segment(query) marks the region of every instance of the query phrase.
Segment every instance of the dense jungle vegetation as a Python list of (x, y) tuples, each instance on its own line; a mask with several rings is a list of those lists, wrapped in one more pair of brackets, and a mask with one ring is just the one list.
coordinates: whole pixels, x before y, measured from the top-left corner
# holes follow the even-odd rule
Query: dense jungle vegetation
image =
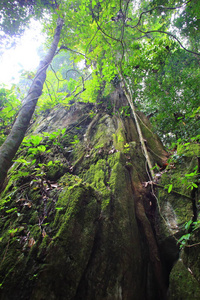
[[(128, 87), (132, 94), (132, 99), (136, 107), (147, 115), (165, 145), (174, 147), (174, 143), (184, 142), (199, 139), (199, 52), (200, 5), (198, 1), (120, 1), (54, 1), (31, 1), (4, 1), (0, 4), (2, 44), (8, 43), (18, 35), (22, 33), (33, 17), (37, 19), (44, 24), (44, 31), (47, 37), (46, 46), (48, 50), (56, 25), (57, 18), (62, 18), (64, 22), (59, 43), (59, 48), (53, 61), (48, 70), (42, 94), (37, 104), (35, 116), (59, 104), (69, 106), (73, 101), (92, 102), (100, 102), (110, 93), (112, 89), (123, 81)], [(0, 139), (2, 144), (9, 132), (26, 95), (25, 84), (29, 87), (35, 75), (34, 72), (28, 72), (24, 71), (20, 83), (10, 88), (1, 84)], [(125, 111), (129, 109), (125, 107)]]
[[(37, 73), (24, 71), (20, 82), (9, 89), (3, 84), (1, 85), (0, 138), (2, 146), (0, 150), (1, 186), (29, 125), (34, 112), (34, 118), (59, 104), (67, 108), (75, 102), (94, 102), (98, 105), (102, 103), (114, 88), (121, 86), (129, 100), (130, 107), (123, 107), (119, 113), (130, 114), (130, 108), (137, 121), (135, 110), (143, 111), (150, 119), (155, 131), (168, 148), (175, 149), (177, 145), (189, 142), (198, 142), (200, 137), (199, 124), (200, 120), (199, 91), (199, 30), (200, 23), (199, 14), (200, 5), (197, 0), (189, 1), (118, 1), (69, 1), (3, 1), (0, 7), (2, 44), (9, 44), (17, 35), (21, 35), (33, 17), (43, 23), (44, 31), (47, 37), (46, 46), (49, 51), (45, 57), (41, 53), (41, 63), (38, 69)], [(151, 163), (146, 152), (146, 157), (150, 171), (153, 175)], [(141, 136), (142, 146), (145, 152), (145, 146)], [(51, 45), (53, 35), (54, 39)]]
[[(42, 23), (46, 39), (45, 44), (40, 52), (41, 60), (37, 73), (24, 70), (18, 83), (9, 88), (2, 82), (0, 92), (0, 142), (2, 146), (0, 151), (1, 157), (1, 174), (5, 168), (4, 174), (1, 178), (1, 184), (22, 141), (22, 146), (34, 146), (28, 150), (30, 155), (37, 152), (42, 152), (46, 150), (45, 145), (38, 146), (42, 137), (33, 136), (28, 142), (23, 138), (33, 116), (32, 122), (40, 115), (50, 110), (57, 105), (69, 107), (76, 102), (95, 102), (97, 106), (104, 102), (112, 91), (118, 87), (122, 88), (132, 104), (134, 109), (144, 112), (149, 118), (154, 130), (169, 150), (175, 149), (179, 145), (187, 145), (191, 143), (198, 143), (200, 138), (199, 74), (200, 56), (199, 50), (200, 36), (200, 4), (198, 0), (184, 1), (115, 1), (100, 0), (68, 1), (43, 1), (35, 0), (19, 1), (2, 1), (0, 5), (0, 14), (1, 44), (7, 46), (24, 32), (33, 18)], [(24, 117), (19, 115), (25, 109), (25, 113), (31, 112), (24, 131), (17, 143), (13, 142), (12, 131), (13, 124)], [(130, 106), (124, 106), (116, 113), (130, 115), (131, 111)], [(45, 55), (49, 48), (52, 52), (52, 44), (54, 49), (50, 57)], [(190, 188), (197, 188), (196, 183), (192, 182)], [(53, 138), (59, 136), (62, 132), (57, 132)], [(78, 143), (78, 139), (74, 135), (74, 143)], [(11, 132), (12, 144), (8, 141)], [(12, 154), (6, 151), (7, 147), (11, 149)], [(198, 169), (194, 171), (193, 177), (197, 175)], [(95, 116), (95, 111), (91, 111), (91, 116)], [(108, 108), (113, 105), (107, 103)], [(55, 44), (56, 33), (58, 38)], [(54, 45), (51, 43), (54, 36)], [(170, 184), (169, 191), (173, 188)]]

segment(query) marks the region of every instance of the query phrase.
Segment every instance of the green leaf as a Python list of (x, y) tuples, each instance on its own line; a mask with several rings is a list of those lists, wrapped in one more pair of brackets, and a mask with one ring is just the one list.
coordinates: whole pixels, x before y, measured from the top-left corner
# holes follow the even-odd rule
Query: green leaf
[(6, 213), (10, 213), (18, 211), (17, 210), (17, 208), (15, 207), (13, 208), (12, 208), (8, 210), (6, 210)]
[(192, 221), (191, 219), (190, 221), (188, 221), (185, 225), (185, 229), (188, 230), (193, 222)]
[(61, 131), (62, 134), (64, 134), (66, 130), (66, 128), (63, 128)]
[(36, 160), (35, 158), (33, 161), (32, 159), (31, 166), (35, 164)]
[(192, 183), (192, 184), (194, 188), (198, 188), (198, 185), (196, 183)]
[(185, 240), (186, 241), (190, 239), (191, 234), (189, 233), (184, 235), (177, 241), (180, 242), (181, 242)]
[(171, 183), (168, 188), (168, 192), (169, 194), (172, 190), (173, 185)]
[(42, 138), (43, 137), (39, 136), (35, 135), (37, 136), (32, 136), (31, 138), (31, 142), (35, 147), (38, 146), (42, 139)]
[(40, 151), (38, 152), (45, 152), (46, 150), (46, 146), (42, 145), (41, 145), (36, 148)]
[(27, 165), (31, 163), (22, 158), (18, 158), (20, 159), (16, 159), (15, 162), (24, 163), (22, 164)]

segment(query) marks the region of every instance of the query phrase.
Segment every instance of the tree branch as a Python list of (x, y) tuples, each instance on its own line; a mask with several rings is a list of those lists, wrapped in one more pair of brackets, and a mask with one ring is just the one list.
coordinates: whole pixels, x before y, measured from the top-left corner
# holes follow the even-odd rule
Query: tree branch
[(119, 39), (117, 39), (111, 36), (106, 33), (105, 32), (100, 26), (98, 23), (98, 22), (95, 18), (95, 21), (99, 30), (106, 36), (111, 39), (113, 40), (121, 43), (121, 40)]
[[(152, 33), (162, 33), (172, 37), (173, 38), (178, 42), (181, 47), (182, 48), (186, 51), (195, 55), (196, 55), (200, 56), (200, 53), (199, 53), (186, 49), (178, 39), (177, 37), (172, 34), (171, 33), (159, 30), (153, 30), (147, 31), (145, 32), (138, 28), (137, 29), (138, 31), (145, 34)], [(128, 27), (135, 28), (131, 26), (129, 24)]]
[(52, 66), (52, 64), (50, 64), (50, 67), (53, 72), (55, 76), (58, 81), (65, 81), (67, 79), (59, 79), (56, 73), (56, 72)]
[(136, 25), (134, 26), (131, 27), (134, 28), (135, 28), (139, 26), (141, 19), (143, 15), (152, 11), (156, 9), (160, 9), (161, 7), (161, 9), (170, 10), (175, 10), (181, 8), (185, 5), (186, 5), (192, 1), (193, 0), (190, 0), (188, 1), (182, 5), (177, 7), (165, 7), (161, 5), (159, 6), (157, 6), (149, 10), (145, 11), (144, 11), (140, 14), (139, 19)]
[(87, 58), (86, 55), (74, 50), (69, 48), (69, 47), (62, 45), (58, 50), (56, 53), (57, 55), (59, 52), (59, 51), (64, 49), (75, 53), (83, 56), (86, 58)]

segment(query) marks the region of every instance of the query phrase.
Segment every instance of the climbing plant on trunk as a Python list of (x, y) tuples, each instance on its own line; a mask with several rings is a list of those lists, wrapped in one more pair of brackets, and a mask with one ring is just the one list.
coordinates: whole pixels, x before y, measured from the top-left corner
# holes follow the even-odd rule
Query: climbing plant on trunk
[(63, 26), (63, 19), (59, 17), (57, 20), (56, 28), (53, 40), (50, 48), (48, 52), (44, 58), (40, 63), (38, 70), (32, 84), (26, 97), (23, 105), (18, 114), (14, 124), (11, 131), (9, 135), (3, 144), (0, 148), (0, 190), (2, 187), (8, 171), (12, 164), (12, 161), (24, 137), (35, 109), (38, 99), (42, 93), (43, 87), (46, 77), (46, 72), (48, 67), (52, 60), (55, 55), (58, 45), (60, 38), (61, 31)]

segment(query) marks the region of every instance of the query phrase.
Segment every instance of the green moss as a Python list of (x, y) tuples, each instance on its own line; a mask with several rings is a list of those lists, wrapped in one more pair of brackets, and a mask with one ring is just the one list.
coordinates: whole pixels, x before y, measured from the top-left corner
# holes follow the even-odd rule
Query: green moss
[(37, 211), (33, 211), (31, 214), (29, 221), (29, 224), (32, 225), (37, 224), (39, 220), (38, 213)]
[(190, 237), (189, 245), (191, 245), (191, 247), (185, 247), (183, 253), (182, 257), (183, 259), (183, 263), (191, 269), (194, 277), (199, 280), (200, 276), (200, 246), (199, 241), (200, 231), (200, 227), (193, 232), (192, 233)]
[(182, 155), (186, 156), (187, 157), (193, 157), (195, 156), (199, 157), (200, 155), (200, 144), (196, 144), (186, 143), (187, 144), (179, 145), (178, 144), (177, 150), (177, 154), (181, 156)]
[[(112, 141), (112, 134), (114, 134), (115, 130), (114, 125), (112, 119), (109, 115), (106, 114), (102, 116), (95, 125), (93, 129), (90, 134), (90, 138), (93, 145), (95, 145), (95, 148), (98, 149), (98, 147), (105, 147), (109, 145)], [(95, 134), (94, 132), (95, 130)]]
[(42, 259), (43, 259), (47, 252), (47, 249), (50, 242), (50, 239), (48, 235), (45, 235), (42, 240), (42, 243), (39, 245), (37, 253), (37, 258), (41, 260)]
[(109, 179), (109, 166), (106, 160), (104, 159), (99, 159), (96, 164), (92, 164), (89, 169), (85, 174), (84, 176), (84, 180), (90, 184), (95, 189), (100, 193), (102, 200), (102, 209), (105, 209), (109, 203), (110, 199)]
[[(66, 174), (60, 178), (56, 188), (49, 192), (50, 182), (45, 192), (45, 185), (38, 181), (32, 185), (28, 184), (28, 188), (23, 191), (23, 197), (33, 202), (30, 208), (22, 204), (19, 208), (20, 217), (14, 216), (13, 229), (22, 224), (25, 229), (17, 232), (15, 244), (8, 245), (8, 264), (5, 270), (9, 273), (6, 279), (7, 288), (4, 293), (15, 292), (19, 299), (73, 299), (78, 297), (77, 291), (81, 292), (81, 284), (85, 285), (85, 280), (93, 285), (95, 289), (101, 284), (99, 297), (104, 298), (115, 294), (114, 289), (123, 281), (129, 284), (133, 278), (137, 281), (133, 288), (137, 295), (143, 273), (139, 274), (142, 264), (138, 263), (141, 258), (141, 242), (138, 233), (134, 207), (134, 197), (130, 181), (128, 166), (133, 174), (134, 181), (140, 183), (145, 170), (144, 157), (138, 145), (134, 142), (130, 142), (130, 151), (129, 155), (122, 153), (126, 142), (125, 127), (122, 121), (102, 113), (92, 125), (88, 131), (87, 142), (81, 141), (73, 147), (72, 153), (65, 153), (69, 163), (62, 157), (61, 152), (55, 154), (56, 146), (51, 153), (41, 155), (40, 162), (44, 165), (47, 176), (43, 175), (43, 179), (57, 179), (66, 171), (68, 166), (73, 166), (73, 174)], [(56, 154), (56, 159), (60, 160), (64, 167), (60, 165), (45, 167), (51, 161)], [(3, 256), (7, 248), (9, 237), (6, 236), (2, 249)], [(21, 193), (12, 195), (13, 204), (20, 197)], [(30, 238), (34, 239), (36, 243), (31, 247), (27, 246)], [(81, 131), (84, 135), (89, 123), (88, 119)], [(113, 145), (113, 136), (117, 152), (110, 150)], [(5, 232), (9, 229), (11, 218), (8, 219)], [(115, 131), (114, 121), (118, 122), (118, 131)], [(98, 279), (91, 278), (92, 274), (98, 274)], [(44, 224), (39, 224), (45, 215)], [(133, 135), (129, 133), (129, 142)], [(4, 269), (0, 275), (5, 276)], [(13, 249), (17, 249), (17, 253), (13, 253)], [(12, 184), (8, 189), (12, 190)], [(44, 194), (49, 200), (45, 200)], [(131, 291), (131, 296), (135, 293)], [(12, 295), (7, 297), (12, 299)]]
[(34, 238), (35, 242), (36, 241), (41, 237), (41, 229), (39, 225), (40, 224), (35, 224), (37, 225), (31, 226), (29, 227), (30, 231), (30, 237)]
[(109, 155), (108, 159), (108, 163), (111, 169), (113, 168), (113, 167), (116, 163), (117, 162), (121, 162), (119, 163), (125, 164), (126, 162), (126, 158), (122, 152), (120, 151), (117, 152), (111, 155)]
[(48, 169), (46, 173), (47, 178), (50, 180), (56, 180), (61, 176), (63, 175), (65, 168), (63, 165), (63, 164), (58, 163), (56, 164), (51, 165), (53, 166), (48, 167)]
[[(45, 260), (47, 253), (53, 253), (53, 260), (58, 252), (55, 265), (60, 267), (55, 267), (54, 271), (48, 273), (48, 280), (54, 282), (55, 280), (55, 273), (58, 272), (57, 278), (59, 278), (64, 261), (68, 259), (70, 262), (70, 267), (64, 271), (62, 276), (70, 277), (73, 272), (78, 284), (84, 268), (87, 264), (90, 253), (88, 249), (92, 249), (92, 245), (96, 229), (95, 221), (98, 217), (100, 213), (100, 207), (99, 198), (92, 187), (87, 184), (82, 184), (80, 177), (69, 174), (67, 174), (61, 178), (60, 183), (64, 188), (57, 201), (56, 208), (62, 208), (56, 210), (55, 222), (53, 213), (51, 219), (47, 220), (48, 225), (43, 229), (47, 232), (50, 228), (51, 239), (47, 233), (43, 238), (42, 235), (43, 231), (39, 225), (39, 220), (38, 215), (42, 217), (43, 208), (38, 205), (37, 211), (32, 208), (27, 208), (27, 224), (23, 229), (17, 231), (14, 237), (10, 238), (8, 231), (10, 227), (10, 219), (7, 223), (7, 231), (4, 230), (5, 237), (1, 240), (0, 245), (1, 258), (0, 279), (3, 283), (3, 287), (8, 291), (8, 286), (17, 293), (19, 298), (23, 289), (23, 295), (22, 299), (30, 299), (29, 291), (41, 272), (43, 272), (43, 268), (47, 268), (43, 261)], [(32, 237), (36, 243), (32, 246), (27, 245)], [(15, 223), (11, 225), (14, 229), (17, 225), (18, 219), (15, 215)], [(76, 262), (71, 264), (71, 258), (68, 257), (77, 257)], [(60, 247), (61, 251), (54, 251), (55, 247)], [(24, 218), (21, 213), (22, 218), (19, 222), (24, 222)], [(51, 264), (48, 264), (48, 270), (51, 270)], [(74, 239), (77, 246), (72, 246)], [(35, 265), (35, 261), (40, 261), (40, 264)], [(22, 238), (26, 238), (21, 245)], [(29, 197), (33, 194), (29, 191)], [(7, 295), (8, 299), (11, 299), (11, 296)], [(28, 274), (25, 279), (24, 274)], [(21, 291), (17, 288), (21, 286)]]
[[(160, 188), (158, 192), (159, 198), (160, 199), (162, 199), (162, 203), (161, 203), (163, 214), (167, 214), (171, 218), (173, 218), (173, 214), (175, 213), (175, 217), (177, 225), (182, 229), (184, 228), (184, 224), (193, 218), (193, 216), (192, 201), (185, 197), (172, 192), (169, 194), (166, 189), (162, 189)], [(173, 189), (176, 191), (181, 191), (181, 189), (178, 189), (176, 185), (173, 185)], [(169, 204), (171, 208), (169, 210)], [(173, 212), (170, 210), (173, 209)]]
[(116, 162), (116, 163), (113, 167), (111, 172), (110, 181), (110, 186), (113, 193), (120, 193), (121, 195), (121, 192), (126, 184), (126, 180), (125, 175), (124, 168), (120, 162)]
[(136, 150), (136, 145), (138, 144), (134, 141), (133, 141), (129, 143), (130, 145), (130, 152), (131, 150), (133, 155), (134, 154)]
[(147, 142), (147, 148), (151, 157), (150, 157), (153, 161), (161, 166), (163, 165), (163, 161), (164, 163), (167, 159), (167, 152), (165, 151), (163, 146), (158, 136), (152, 131), (152, 127), (147, 117), (141, 112), (137, 112), (137, 113), (139, 116), (139, 121), (141, 128), (142, 133), (144, 138)]
[(118, 130), (117, 128), (116, 133), (113, 134), (113, 144), (115, 148), (116, 149), (120, 151), (123, 151), (124, 150), (124, 146), (126, 143), (126, 139), (124, 131), (124, 129), (122, 121), (121, 120), (118, 124)]
[[(170, 203), (171, 206), (176, 215), (177, 225), (183, 228), (185, 223), (192, 219), (194, 215), (193, 209), (192, 198), (192, 192), (189, 186), (191, 181), (195, 180), (190, 177), (184, 176), (194, 171), (195, 164), (197, 167), (197, 159), (192, 158), (183, 156), (172, 162), (172, 168), (162, 175), (161, 181), (161, 185), (166, 188), (159, 188), (158, 193), (159, 193), (159, 197), (162, 201), (161, 206), (165, 207), (167, 202)], [(168, 194), (168, 186), (172, 183), (172, 191)], [(187, 197), (183, 196), (186, 195)]]
[(183, 264), (182, 260), (179, 260), (173, 268), (171, 273), (170, 276), (170, 295), (169, 300), (182, 300), (195, 299), (199, 299), (200, 291), (200, 287), (198, 282), (191, 273), (189, 269)]
[[(73, 218), (76, 213), (77, 207), (77, 203), (81, 202), (80, 201), (80, 197), (87, 205), (88, 198), (88, 194), (89, 196), (92, 191), (92, 188), (88, 185), (87, 184), (83, 184), (80, 182), (74, 184), (69, 186), (69, 184), (60, 194), (55, 208), (56, 210), (56, 214), (53, 226), (54, 228), (58, 228), (59, 224), (62, 224), (61, 228), (62, 227), (67, 223), (70, 218), (74, 219)], [(58, 229), (62, 231), (62, 228)]]
[(108, 180), (108, 167), (106, 163), (106, 160), (102, 159), (100, 159), (94, 166), (94, 164), (90, 166), (90, 168), (88, 171), (86, 176), (85, 177), (86, 181), (90, 183), (95, 187), (98, 189), (105, 185), (106, 179)]
[[(87, 265), (90, 257), (93, 246), (94, 238), (96, 232), (97, 224), (95, 221), (98, 217), (100, 213), (100, 206), (98, 203), (98, 198), (94, 190), (88, 185), (80, 183), (69, 188), (67, 186), (60, 195), (56, 206), (58, 207), (63, 206), (63, 218), (60, 218), (60, 211), (56, 212), (57, 223), (54, 227), (54, 230), (58, 230), (50, 243), (47, 237), (44, 238), (38, 253), (39, 257), (44, 256), (48, 247), (48, 264), (44, 266), (40, 279), (43, 285), (38, 285), (34, 292), (34, 299), (38, 299), (39, 296), (47, 300), (47, 292), (59, 295), (64, 299), (64, 293), (68, 292), (68, 298), (72, 299), (75, 295), (78, 284)], [(65, 288), (62, 287), (63, 279), (65, 283)]]

